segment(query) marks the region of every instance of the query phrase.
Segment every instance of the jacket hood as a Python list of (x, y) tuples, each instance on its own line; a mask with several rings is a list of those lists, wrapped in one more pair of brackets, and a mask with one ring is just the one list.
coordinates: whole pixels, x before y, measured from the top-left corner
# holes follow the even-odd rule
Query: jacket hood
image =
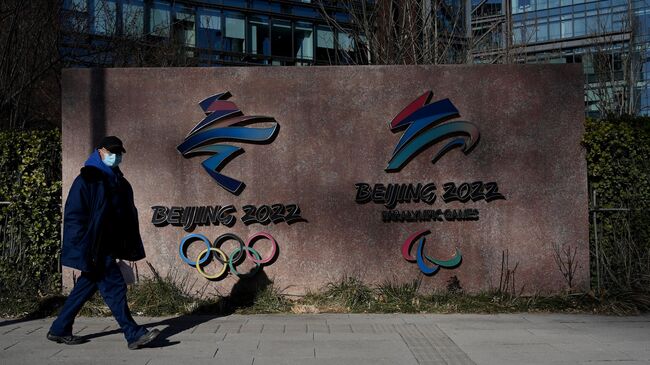
[(84, 168), (92, 168), (97, 169), (103, 173), (112, 183), (117, 183), (119, 170), (117, 168), (113, 169), (104, 164), (102, 160), (98, 150), (94, 150), (88, 158), (84, 164)]

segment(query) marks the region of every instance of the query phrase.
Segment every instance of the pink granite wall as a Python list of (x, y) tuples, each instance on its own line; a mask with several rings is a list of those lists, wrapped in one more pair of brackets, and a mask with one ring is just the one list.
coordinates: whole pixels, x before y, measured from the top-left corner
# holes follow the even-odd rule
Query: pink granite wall
[[(510, 269), (516, 265), (516, 289), (528, 293), (562, 292), (567, 286), (553, 258), (553, 244), (570, 245), (577, 250), (576, 288), (588, 289), (589, 274), (586, 163), (580, 143), (583, 131), (583, 79), (579, 65), (496, 65), (492, 66), (409, 66), (121, 69), (79, 69), (63, 71), (63, 199), (94, 143), (104, 134), (120, 136), (128, 149), (121, 167), (134, 189), (148, 261), (157, 271), (194, 282), (194, 291), (207, 281), (178, 257), (179, 242), (187, 233), (180, 227), (151, 225), (152, 205), (179, 206), (235, 205), (237, 221), (233, 227), (198, 227), (193, 231), (213, 238), (230, 231), (245, 239), (254, 232), (267, 231), (277, 239), (280, 249), (277, 259), (263, 271), (288, 293), (304, 293), (351, 274), (373, 284), (389, 280), (401, 282), (421, 277), (424, 291), (446, 287), (449, 277), (456, 275), (465, 290), (473, 292), (498, 287), (502, 268), (502, 252), (508, 251)], [(232, 160), (221, 172), (247, 183), (239, 197), (219, 187), (200, 165), (205, 157), (183, 158), (176, 149), (193, 126), (205, 116), (197, 103), (205, 97), (228, 90), (245, 115), (274, 116), (281, 128), (272, 144), (226, 143), (243, 147), (246, 152)], [(454, 149), (433, 165), (430, 160), (446, 141), (424, 150), (397, 174), (383, 171), (402, 132), (392, 133), (387, 124), (399, 111), (427, 90), (433, 90), (433, 101), (449, 98), (460, 111), (461, 119), (475, 123), (482, 136), (471, 154)], [(443, 182), (460, 182), (495, 181), (506, 200), (444, 203), (439, 197), (432, 206), (423, 203), (401, 204), (396, 209), (408, 210), (462, 208), (478, 209), (478, 221), (383, 223), (381, 217), (383, 205), (355, 203), (355, 183), (435, 183), (441, 196)], [(423, 277), (417, 265), (403, 260), (399, 249), (407, 236), (421, 229), (430, 229), (425, 248), (428, 255), (449, 259), (457, 246), (462, 251), (463, 261), (456, 269), (442, 269), (432, 277)], [(243, 205), (298, 204), (307, 222), (245, 225), (240, 219)], [(204, 294), (227, 294), (237, 278), (231, 275), (222, 280), (209, 283)], [(139, 275), (150, 274), (144, 260), (135, 264)], [(191, 245), (188, 256), (195, 258), (201, 245)], [(256, 246), (265, 254), (269, 245), (261, 240)], [(204, 268), (209, 271), (219, 268), (216, 262)], [(65, 285), (69, 285), (71, 272), (66, 270)]]

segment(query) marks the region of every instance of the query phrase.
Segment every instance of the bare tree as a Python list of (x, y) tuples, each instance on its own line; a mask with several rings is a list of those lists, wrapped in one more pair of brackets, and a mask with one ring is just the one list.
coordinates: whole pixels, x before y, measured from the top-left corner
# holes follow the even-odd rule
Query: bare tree
[(36, 1), (2, 0), (0, 7), (0, 129), (21, 129), (26, 127), (56, 124), (59, 112), (58, 72), (60, 65), (60, 56), (58, 50), (58, 1)]
[(323, 1), (319, 1), (321, 13), (331, 26), (339, 32), (350, 34), (357, 46), (349, 58), (356, 63), (381, 64), (421, 64), (464, 63), (468, 58), (467, 48), (463, 35), (463, 15), (462, 6), (455, 6), (441, 0), (379, 0), (370, 4), (366, 1), (348, 0), (336, 3), (349, 14), (351, 27), (347, 28), (333, 17)]
[(62, 17), (65, 21), (62, 28), (63, 36), (61, 47), (65, 54), (63, 66), (127, 67), (156, 67), (197, 66), (199, 61), (195, 58), (195, 38), (194, 29), (195, 15), (190, 12), (186, 13), (178, 12), (173, 19), (170, 11), (165, 11), (150, 17), (148, 29), (145, 29), (145, 6), (122, 3), (119, 12), (115, 1), (99, 0), (93, 3), (92, 9), (88, 8), (85, 2), (74, 4), (63, 10)]
[(556, 243), (552, 245), (555, 263), (562, 274), (564, 278), (569, 290), (573, 289), (575, 274), (578, 266), (576, 258), (578, 249), (572, 245)]
[(587, 101), (594, 104), (600, 116), (634, 114), (638, 112), (640, 99), (636, 89), (647, 87), (647, 82), (642, 80), (641, 75), (643, 64), (643, 57), (648, 47), (637, 42), (638, 25), (635, 18), (631, 2), (628, 2), (628, 8), (624, 18), (621, 23), (621, 29), (614, 31), (607, 26), (612, 22), (606, 17), (600, 17), (598, 23), (586, 31), (594, 34), (586, 55), (589, 64), (587, 86)]

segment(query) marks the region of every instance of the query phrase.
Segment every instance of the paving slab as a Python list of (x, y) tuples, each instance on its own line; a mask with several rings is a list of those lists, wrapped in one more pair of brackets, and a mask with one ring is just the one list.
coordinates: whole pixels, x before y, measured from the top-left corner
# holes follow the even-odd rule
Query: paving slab
[(168, 364), (291, 365), (295, 364), (306, 365), (380, 365), (384, 364), (417, 365), (490, 365), (555, 364), (650, 365), (650, 316), (621, 317), (556, 314), (525, 314), (496, 315), (364, 314), (248, 315), (217, 316), (137, 317), (138, 323), (162, 330), (161, 338), (150, 347), (134, 351), (128, 350), (123, 335), (112, 318), (79, 317), (75, 323), (74, 332), (90, 341), (73, 347), (54, 343), (44, 338), (54, 318), (32, 320), (0, 319), (0, 364), (140, 364), (145, 365)]

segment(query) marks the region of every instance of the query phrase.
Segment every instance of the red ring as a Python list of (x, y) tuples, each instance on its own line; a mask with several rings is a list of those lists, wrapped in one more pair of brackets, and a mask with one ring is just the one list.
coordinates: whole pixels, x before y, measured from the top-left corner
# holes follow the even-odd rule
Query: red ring
[(410, 251), (411, 247), (417, 238), (422, 235), (430, 233), (430, 231), (428, 230), (424, 230), (417, 232), (408, 237), (404, 242), (402, 246), (401, 251), (403, 258), (411, 262), (415, 262), (416, 258), (410, 254)]
[(248, 247), (252, 248), (252, 241), (256, 238), (260, 236), (264, 237), (268, 239), (272, 242), (272, 250), (270, 255), (266, 259), (260, 260), (256, 259), (250, 252), (249, 250), (246, 250), (246, 254), (248, 258), (249, 258), (254, 262), (258, 264), (265, 264), (271, 261), (275, 256), (277, 252), (278, 245), (274, 238), (268, 233), (264, 232), (259, 232), (249, 237), (245, 245)]

